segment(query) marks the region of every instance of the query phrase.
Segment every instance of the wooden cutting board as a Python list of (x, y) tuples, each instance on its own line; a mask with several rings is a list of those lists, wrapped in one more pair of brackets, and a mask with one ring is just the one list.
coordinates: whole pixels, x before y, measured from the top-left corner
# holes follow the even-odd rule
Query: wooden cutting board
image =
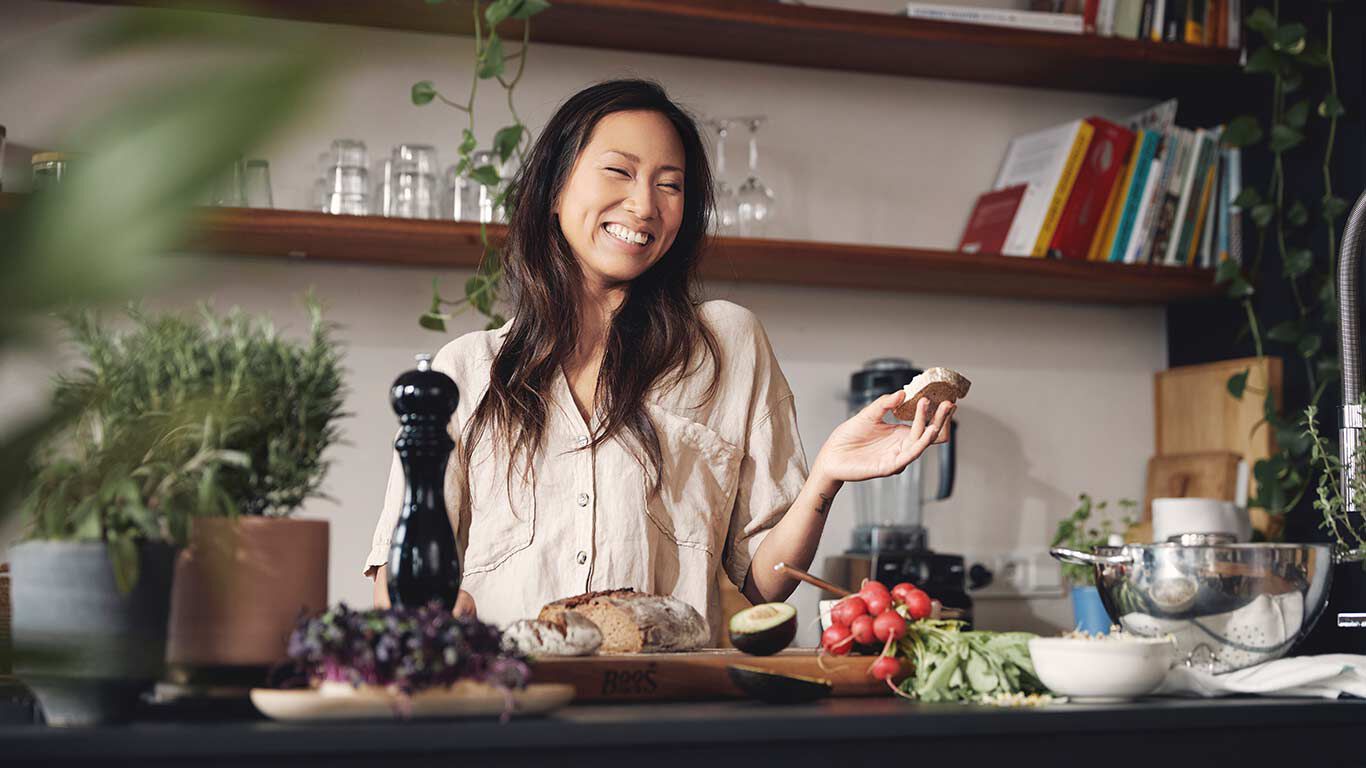
[(1151, 503), (1154, 498), (1210, 498), (1226, 500), (1236, 500), (1239, 454), (1229, 451), (1209, 451), (1203, 452), (1151, 457), (1149, 461), (1145, 493), (1144, 520), (1151, 521)]
[(730, 680), (727, 670), (729, 664), (742, 664), (782, 673), (831, 680), (834, 696), (867, 696), (890, 695), (886, 684), (869, 678), (867, 671), (875, 656), (817, 657), (814, 649), (790, 649), (774, 656), (758, 657), (731, 650), (716, 649), (682, 653), (600, 655), (585, 657), (540, 658), (532, 665), (532, 681), (536, 683), (565, 683), (575, 686), (576, 702), (641, 700), (664, 701), (739, 698), (744, 695)]

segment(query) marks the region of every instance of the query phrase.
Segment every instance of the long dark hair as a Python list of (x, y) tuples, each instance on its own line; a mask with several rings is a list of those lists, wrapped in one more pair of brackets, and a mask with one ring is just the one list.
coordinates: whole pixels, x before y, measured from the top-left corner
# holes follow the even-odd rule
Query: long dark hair
[(643, 404), (647, 392), (657, 384), (676, 383), (711, 359), (711, 380), (703, 395), (704, 402), (716, 393), (719, 355), (715, 338), (698, 315), (697, 272), (713, 202), (712, 177), (695, 120), (669, 98), (659, 83), (641, 80), (612, 80), (586, 88), (565, 101), (547, 123), (514, 180), (509, 197), (509, 222), (502, 276), (517, 308), (504, 342), (492, 362), (490, 387), (475, 410), (462, 439), (464, 506), (468, 510), (470, 465), (476, 444), (488, 429), (508, 448), (507, 457), (525, 476), (544, 440), (550, 391), (577, 342), (583, 273), (553, 213), (577, 159), (601, 118), (616, 112), (642, 110), (663, 114), (675, 128), (685, 151), (684, 206), (680, 228), (667, 253), (629, 285), (626, 298), (612, 319), (595, 391), (604, 416), (587, 450), (621, 433), (630, 437), (630, 449), (652, 478), (651, 491), (658, 489), (662, 474), (660, 442)]

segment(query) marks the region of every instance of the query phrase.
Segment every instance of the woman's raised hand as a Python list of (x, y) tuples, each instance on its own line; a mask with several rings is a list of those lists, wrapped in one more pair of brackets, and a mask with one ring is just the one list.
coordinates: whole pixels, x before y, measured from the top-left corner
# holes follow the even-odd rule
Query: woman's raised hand
[(950, 438), (949, 421), (956, 410), (956, 404), (946, 401), (941, 403), (930, 422), (928, 411), (928, 399), (918, 402), (913, 422), (909, 425), (884, 422), (886, 413), (897, 407), (905, 398), (905, 390), (899, 390), (879, 398), (835, 429), (822, 447), (812, 467), (813, 476), (819, 473), (832, 480), (850, 482), (892, 475), (902, 471), (931, 445), (945, 442)]

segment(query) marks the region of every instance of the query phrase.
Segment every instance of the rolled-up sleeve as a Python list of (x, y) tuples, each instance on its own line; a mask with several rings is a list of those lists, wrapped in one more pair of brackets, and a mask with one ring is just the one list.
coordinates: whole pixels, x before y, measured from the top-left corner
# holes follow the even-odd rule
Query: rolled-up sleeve
[(405, 477), (398, 453), (394, 452), (391, 464), (391, 469), (378, 521), (372, 537), (372, 544), (365, 562), (364, 572), (368, 576), (373, 576), (376, 570), (387, 563), (390, 544), (402, 505), (405, 488)]

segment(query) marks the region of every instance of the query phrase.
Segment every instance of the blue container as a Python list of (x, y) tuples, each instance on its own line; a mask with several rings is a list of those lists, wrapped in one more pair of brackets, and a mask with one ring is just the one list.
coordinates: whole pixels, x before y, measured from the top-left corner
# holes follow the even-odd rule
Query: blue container
[(1074, 625), (1076, 629), (1092, 634), (1108, 634), (1112, 623), (1109, 615), (1103, 605), (1097, 588), (1093, 586), (1074, 586), (1071, 591), (1074, 616)]

